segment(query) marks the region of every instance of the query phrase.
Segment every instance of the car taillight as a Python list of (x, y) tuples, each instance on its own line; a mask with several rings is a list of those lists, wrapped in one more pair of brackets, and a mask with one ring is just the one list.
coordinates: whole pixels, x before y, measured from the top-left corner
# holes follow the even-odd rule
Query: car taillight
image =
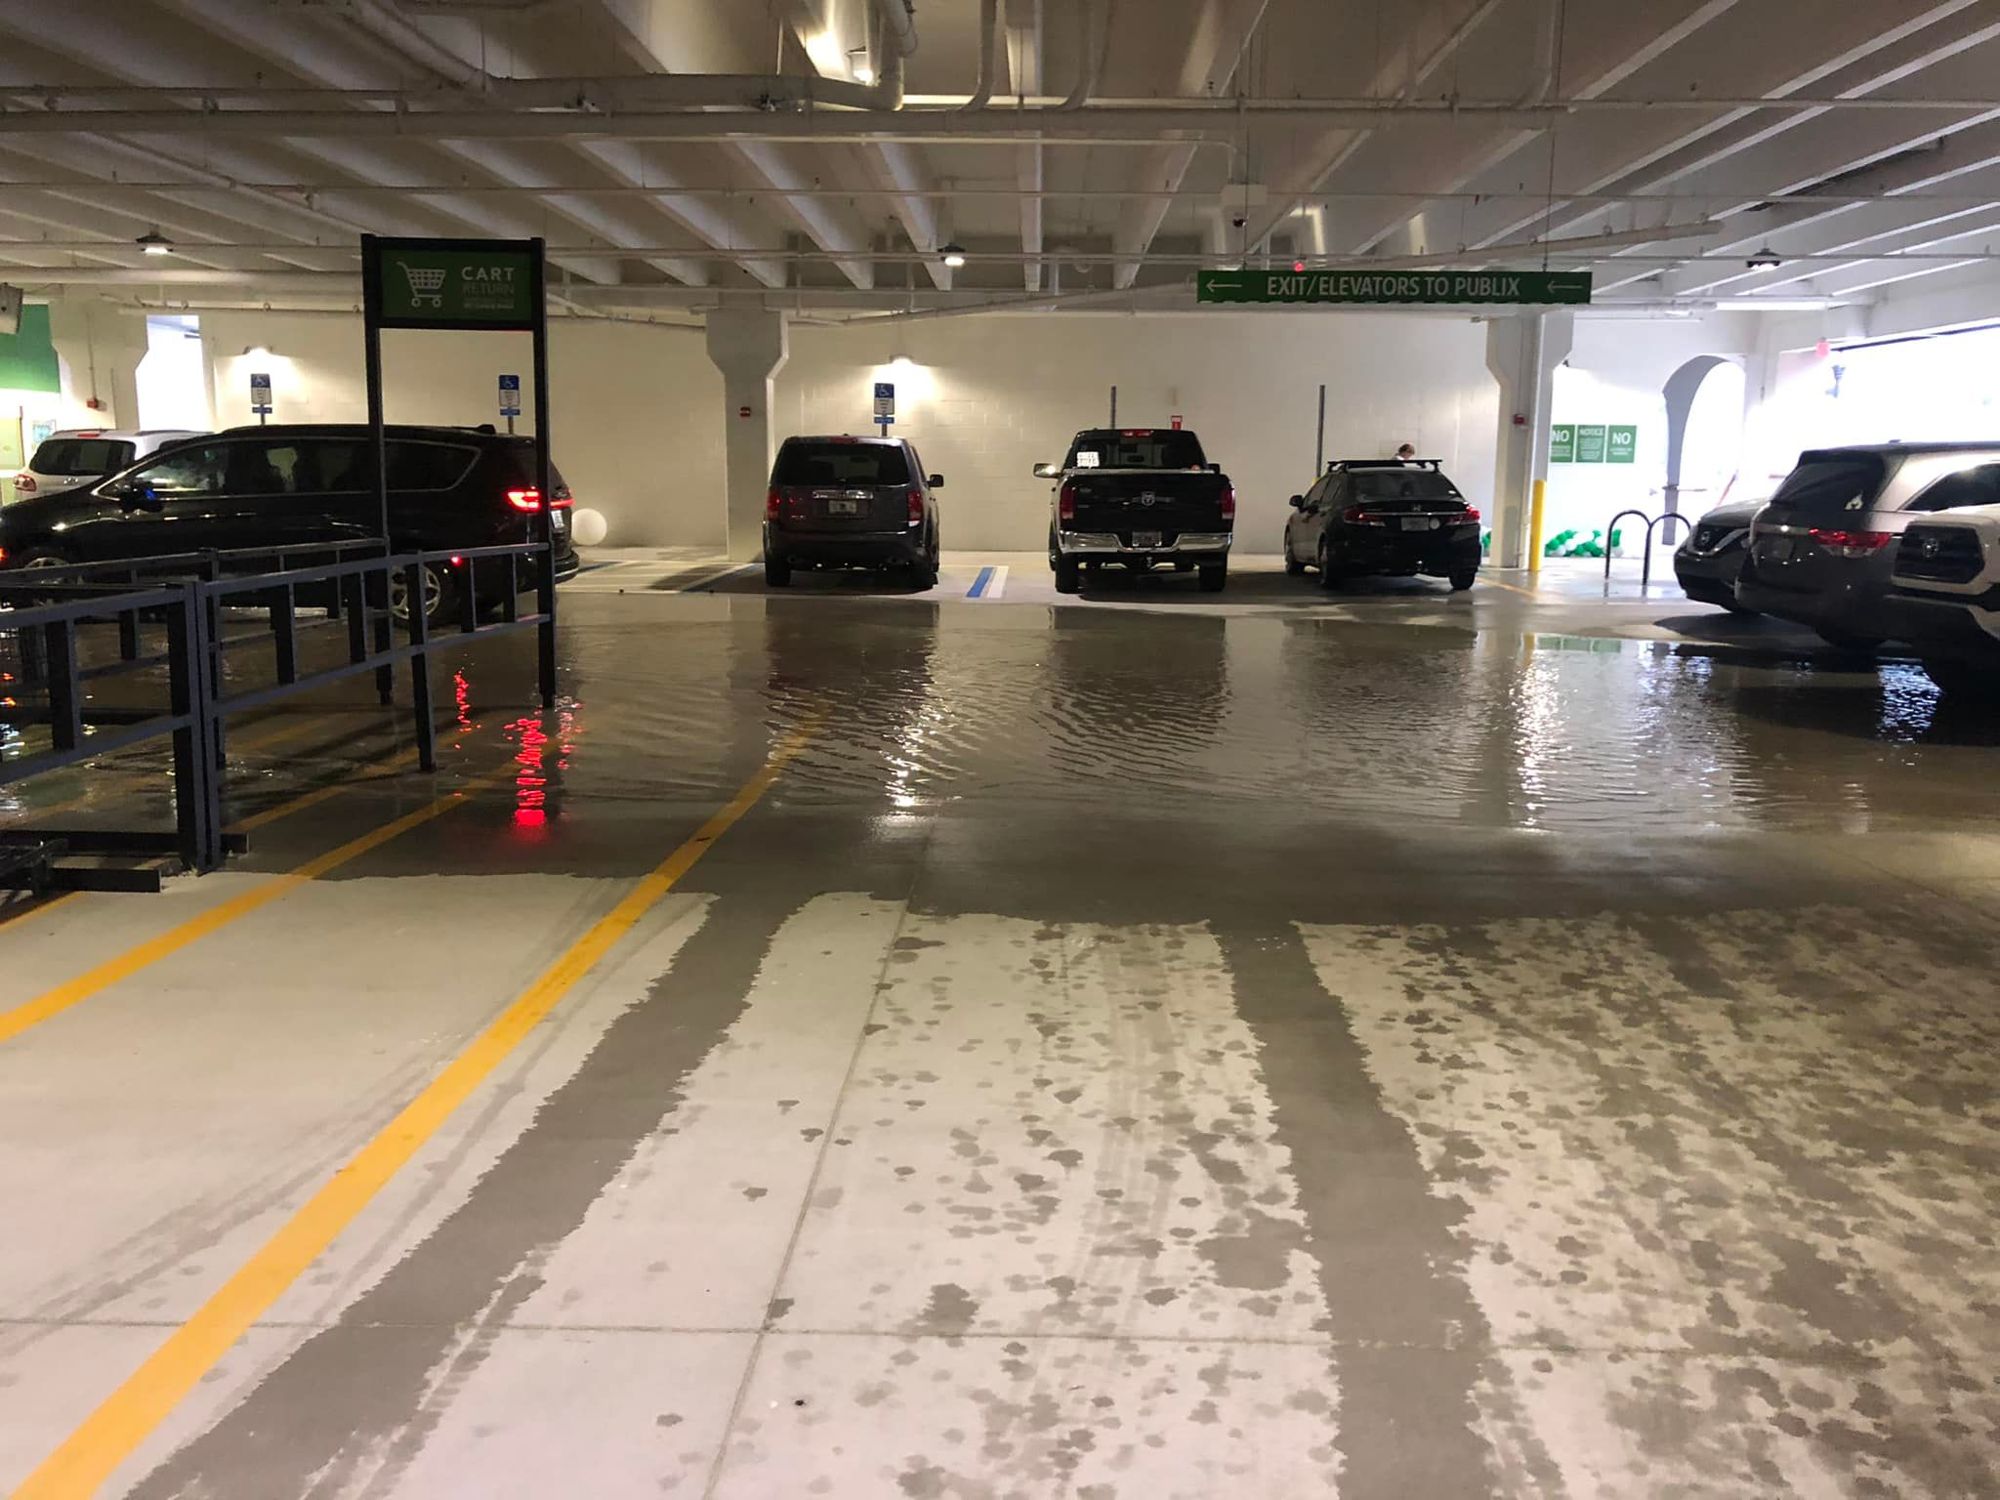
[(541, 505), (541, 495), (538, 488), (529, 487), (506, 490), (506, 499), (510, 506), (518, 511), (531, 513), (539, 510)]
[(1481, 513), (1476, 507), (1465, 506), (1462, 519), (1462, 523), (1478, 524), (1481, 520)]
[(767, 494), (765, 515), (768, 520), (776, 520), (781, 518), (783, 507), (783, 497), (778, 489), (772, 487)]
[(1233, 487), (1224, 487), (1221, 498), (1221, 516), (1224, 521), (1234, 521), (1236, 510), (1236, 499)]
[(34, 493), (38, 486), (33, 475), (24, 471), (15, 476), (15, 484), (17, 493)]
[(1382, 516), (1357, 505), (1345, 508), (1340, 514), (1340, 519), (1345, 523), (1359, 525), (1376, 525), (1384, 523)]
[(1065, 522), (1073, 522), (1076, 517), (1076, 501), (1074, 482), (1065, 482), (1060, 488), (1058, 494), (1058, 519)]
[(907, 491), (908, 521), (910, 525), (920, 525), (924, 519), (924, 494), (922, 490), (912, 487)]
[(1810, 528), (1808, 534), (1812, 540), (1828, 551), (1845, 558), (1867, 557), (1892, 541), (1892, 534), (1878, 531), (1861, 531), (1825, 528)]

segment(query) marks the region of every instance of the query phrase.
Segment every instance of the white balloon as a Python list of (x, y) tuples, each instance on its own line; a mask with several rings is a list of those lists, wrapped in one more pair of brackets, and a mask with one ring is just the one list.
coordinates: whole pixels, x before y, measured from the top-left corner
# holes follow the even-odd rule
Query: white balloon
[(608, 524), (602, 513), (594, 509), (585, 508), (574, 511), (571, 521), (571, 535), (576, 544), (584, 546), (596, 546), (604, 541), (608, 533)]

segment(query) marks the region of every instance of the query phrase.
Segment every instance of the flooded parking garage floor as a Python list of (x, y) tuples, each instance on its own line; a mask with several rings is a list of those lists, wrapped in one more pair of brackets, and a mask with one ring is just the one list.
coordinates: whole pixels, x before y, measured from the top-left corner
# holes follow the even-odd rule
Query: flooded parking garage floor
[[(280, 722), (237, 734), (236, 817), (256, 827), (251, 857), (157, 897), (80, 896), (14, 913), (0, 939), (0, 1484), (32, 1496), (1039, 1497), (1968, 1496), (2000, 1492), (2000, 986), (2000, 836), (1992, 821), (2000, 726), (1945, 710), (1913, 667), (1852, 662), (1686, 607), (1494, 583), (1465, 598), (1396, 588), (1330, 604), (1260, 580), (1217, 603), (1165, 585), (1078, 604), (879, 596), (865, 589), (578, 592), (567, 600), (561, 711), (531, 713), (527, 663), (505, 642), (463, 663), (444, 775), (419, 779), (395, 725), (354, 699), (311, 717), (312, 761), (291, 761)], [(53, 786), (20, 808), (156, 794), (137, 770)]]

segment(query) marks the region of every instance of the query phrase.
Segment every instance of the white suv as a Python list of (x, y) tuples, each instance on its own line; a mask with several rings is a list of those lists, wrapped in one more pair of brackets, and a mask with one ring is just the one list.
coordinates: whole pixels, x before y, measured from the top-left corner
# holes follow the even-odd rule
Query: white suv
[(1886, 633), (1914, 645), (1927, 673), (1948, 696), (2000, 696), (2000, 503), (1960, 509), (1910, 525), (1901, 536), (1892, 567), (1892, 589), (1884, 601)]
[(128, 431), (94, 430), (55, 431), (38, 446), (27, 467), (14, 477), (16, 498), (57, 494), (93, 483), (123, 470), (167, 445), (206, 434), (189, 430), (167, 429)]

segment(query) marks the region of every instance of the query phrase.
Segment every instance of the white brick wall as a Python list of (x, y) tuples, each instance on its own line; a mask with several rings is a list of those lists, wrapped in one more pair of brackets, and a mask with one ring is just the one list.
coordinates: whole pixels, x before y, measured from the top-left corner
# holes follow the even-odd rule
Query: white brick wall
[(1290, 496), (1311, 483), (1318, 384), (1328, 385), (1327, 455), (1386, 454), (1406, 439), (1444, 463), (1467, 492), (1483, 503), (1492, 483), (1496, 390), (1484, 367), (1484, 329), (1466, 320), (1368, 314), (1289, 314), (991, 316), (845, 329), (795, 327), (789, 361), (778, 380), (776, 411), (780, 432), (868, 432), (872, 382), (892, 379), (898, 386), (898, 433), (916, 442), (927, 466), (946, 475), (944, 545), (972, 549), (1039, 550), (1046, 535), (1049, 485), (1030, 474), (1036, 460), (1059, 460), (1073, 431), (1109, 420), (1109, 387), (1118, 385), (1120, 424), (1163, 425), (1178, 411), (1236, 483), (1243, 550), (1276, 551)]

